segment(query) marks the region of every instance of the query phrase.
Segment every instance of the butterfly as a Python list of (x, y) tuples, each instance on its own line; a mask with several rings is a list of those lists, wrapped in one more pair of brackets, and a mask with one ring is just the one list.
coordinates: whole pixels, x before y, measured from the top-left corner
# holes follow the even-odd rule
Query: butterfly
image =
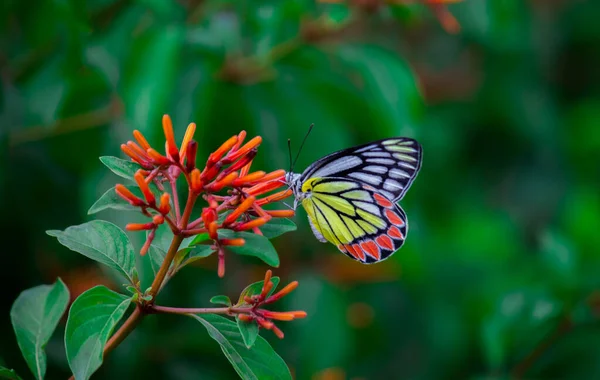
[(315, 162), (302, 173), (294, 173), (292, 169), (285, 176), (286, 183), (292, 190), (294, 197), (294, 209), (301, 203), (307, 213), (312, 232), (319, 241), (333, 243), (342, 252), (351, 258), (365, 264), (377, 263), (388, 258), (403, 245), (408, 231), (407, 217), (402, 208), (395, 203), (402, 199), (419, 172), (422, 161), (422, 147), (415, 139), (400, 137), (385, 139), (331, 153)]

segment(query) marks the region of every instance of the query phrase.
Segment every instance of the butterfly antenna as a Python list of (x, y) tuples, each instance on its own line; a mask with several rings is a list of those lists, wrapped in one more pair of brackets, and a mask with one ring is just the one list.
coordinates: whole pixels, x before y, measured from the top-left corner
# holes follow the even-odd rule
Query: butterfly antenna
[(291, 173), (293, 169), (292, 155), (291, 146), (291, 141), (288, 137), (288, 142), (287, 140), (288, 145), (289, 159), (290, 168), (289, 173)]
[[(309, 128), (306, 134), (303, 139), (297, 154), (291, 166), (291, 168), (290, 172), (292, 171), (294, 166), (298, 159), (304, 145), (308, 137), (314, 126), (314, 123), (312, 123), (309, 127)], [(291, 155), (291, 151), (290, 149), (290, 153)]]

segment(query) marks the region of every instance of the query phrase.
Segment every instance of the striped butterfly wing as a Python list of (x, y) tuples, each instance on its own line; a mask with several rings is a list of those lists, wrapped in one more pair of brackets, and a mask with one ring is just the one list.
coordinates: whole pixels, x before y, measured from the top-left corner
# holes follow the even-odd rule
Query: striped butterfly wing
[(401, 247), (404, 242), (408, 228), (406, 216), (403, 210), (391, 200), (382, 194), (374, 187), (357, 181), (345, 178), (315, 178), (305, 184), (311, 195), (302, 200), (303, 206), (307, 213), (315, 236), (321, 241), (328, 241), (336, 245), (338, 249), (351, 258), (366, 264), (375, 263), (384, 260)]
[(329, 177), (348, 178), (371, 186), (376, 189), (389, 200), (396, 202), (401, 199), (409, 188), (419, 171), (422, 159), (422, 147), (416, 140), (408, 138), (389, 138), (332, 153), (315, 162), (305, 170), (300, 178), (302, 183), (311, 178), (325, 178)]

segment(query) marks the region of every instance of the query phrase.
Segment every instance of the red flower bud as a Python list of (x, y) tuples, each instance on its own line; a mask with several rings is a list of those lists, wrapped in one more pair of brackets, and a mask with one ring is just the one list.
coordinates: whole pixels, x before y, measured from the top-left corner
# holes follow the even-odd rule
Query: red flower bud
[(186, 152), (186, 169), (189, 173), (191, 171), (195, 168), (196, 162), (196, 157), (198, 145), (196, 141), (192, 140), (188, 144)]

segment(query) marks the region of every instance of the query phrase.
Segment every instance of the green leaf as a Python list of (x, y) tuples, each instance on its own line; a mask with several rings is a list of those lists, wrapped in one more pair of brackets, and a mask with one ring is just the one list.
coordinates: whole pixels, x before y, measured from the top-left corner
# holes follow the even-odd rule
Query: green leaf
[(179, 251), (176, 255), (173, 263), (177, 266), (178, 270), (187, 265), (200, 259), (205, 258), (211, 255), (215, 250), (211, 246), (207, 245), (200, 245), (193, 247), (184, 249)]
[(195, 235), (189, 245), (191, 246), (200, 244), (201, 243), (210, 240), (208, 233), (204, 233), (196, 235)]
[(120, 177), (128, 179), (133, 180), (133, 176), (137, 170), (138, 170), (142, 167), (140, 165), (131, 161), (112, 156), (103, 156), (99, 158), (102, 163), (107, 167), (114, 173)]
[(10, 370), (7, 368), (0, 366), (0, 378), (2, 379), (15, 380), (23, 380), (18, 376), (14, 370)]
[(56, 237), (60, 243), (68, 248), (114, 269), (123, 275), (133, 284), (132, 275), (135, 263), (135, 254), (127, 236), (119, 227), (109, 222), (101, 220), (95, 220), (81, 225), (69, 227), (64, 231), (53, 230), (47, 231), (48, 235)]
[[(88, 211), (88, 215), (90, 215), (106, 209), (112, 209), (124, 211), (138, 211), (141, 209), (132, 205), (117, 194), (114, 186), (108, 190), (92, 205)], [(137, 185), (124, 186), (135, 195), (142, 199), (145, 198)], [(149, 185), (151, 190), (158, 200), (162, 194), (153, 183)]]
[(265, 339), (258, 336), (252, 349), (248, 349), (244, 343), (241, 333), (235, 323), (223, 317), (217, 315), (207, 314), (202, 316), (194, 315), (190, 315), (204, 325), (210, 336), (220, 345), (223, 352), (241, 378), (245, 380), (272, 379), (292, 379), (289, 369), (283, 360), (273, 349)]
[(285, 218), (274, 218), (266, 224), (259, 228), (264, 236), (269, 239), (272, 239), (281, 235), (287, 232), (296, 231), (297, 227), (294, 222), (289, 219)]
[(166, 253), (163, 249), (155, 245), (156, 244), (151, 244), (148, 251), (148, 255), (150, 259), (150, 264), (153, 272), (155, 276), (156, 276), (164, 260)]
[(254, 344), (259, 334), (259, 329), (256, 321), (245, 322), (240, 320), (238, 316), (236, 316), (236, 320), (238, 328), (243, 339), (245, 345), (249, 350)]
[(210, 300), (211, 303), (216, 304), (221, 304), (227, 306), (232, 306), (231, 300), (230, 300), (228, 296), (222, 295), (216, 295), (218, 296), (213, 296)]
[[(238, 306), (247, 305), (244, 300), (244, 296), (249, 296), (257, 295), (261, 293), (264, 282), (264, 280), (262, 281), (256, 282), (247, 286), (241, 293), (237, 304), (235, 305)], [(270, 278), (273, 283), (273, 287), (267, 295), (270, 296), (275, 291), (280, 281), (280, 277), (274, 276)]]
[(44, 349), (59, 322), (69, 303), (69, 291), (63, 282), (59, 279), (52, 285), (42, 285), (23, 291), (13, 303), (10, 314), (11, 320), (17, 339), (18, 344), (29, 367), (37, 379), (43, 379), (46, 371), (46, 358)]
[[(108, 190), (92, 205), (88, 211), (88, 215), (90, 215), (109, 208), (125, 211), (138, 211), (140, 208), (132, 205), (117, 194), (114, 186)], [(138, 186), (127, 186), (125, 187), (135, 194), (136, 190), (140, 193)]]
[(103, 349), (114, 328), (125, 313), (131, 302), (130, 298), (115, 292), (103, 286), (96, 286), (81, 294), (74, 302), (70, 309), (65, 334), (66, 355), (71, 369), (76, 380), (87, 379), (99, 368), (103, 360)]
[(275, 249), (267, 237), (248, 232), (237, 232), (229, 230), (219, 230), (219, 238), (226, 238), (230, 239), (239, 238), (243, 238), (246, 243), (242, 246), (230, 246), (226, 248), (238, 254), (252, 256), (259, 258), (269, 265), (275, 267), (279, 267), (279, 258)]

